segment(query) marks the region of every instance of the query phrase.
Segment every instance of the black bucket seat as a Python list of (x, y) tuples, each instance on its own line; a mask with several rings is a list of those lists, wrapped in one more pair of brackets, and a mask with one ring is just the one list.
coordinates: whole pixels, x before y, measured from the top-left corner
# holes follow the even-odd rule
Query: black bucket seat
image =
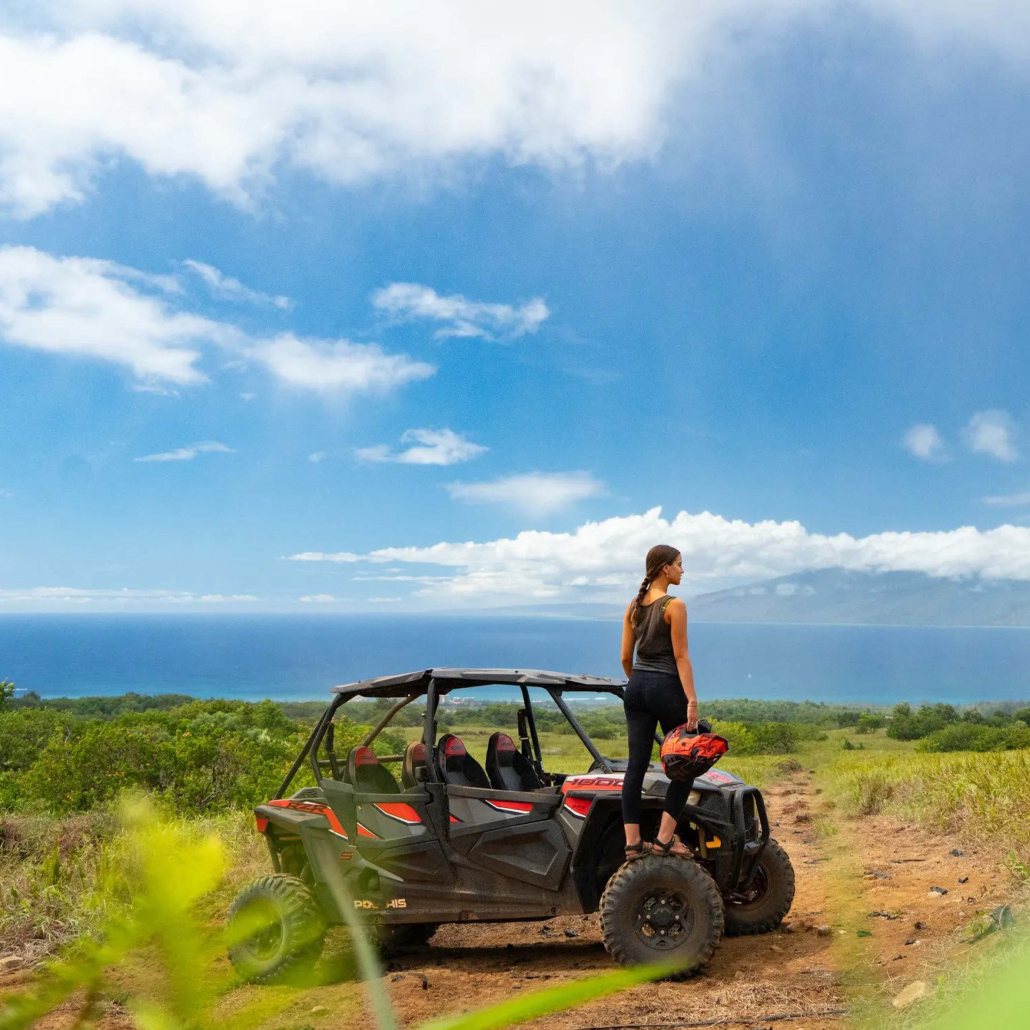
[(495, 732), (489, 739), (486, 755), (486, 769), (491, 785), (497, 789), (507, 791), (532, 791), (542, 787), (541, 780), (530, 762), (518, 751), (514, 742), (510, 736), (502, 732)]
[(379, 761), (372, 749), (364, 746), (357, 746), (350, 751), (347, 760), (347, 778), (356, 791), (366, 793), (400, 793), (400, 787), (395, 778)]
[(487, 776), (481, 765), (468, 753), (462, 741), (454, 734), (445, 734), (440, 739), (437, 746), (435, 759), (438, 772), (442, 781), (449, 785), (489, 789), (491, 785)]

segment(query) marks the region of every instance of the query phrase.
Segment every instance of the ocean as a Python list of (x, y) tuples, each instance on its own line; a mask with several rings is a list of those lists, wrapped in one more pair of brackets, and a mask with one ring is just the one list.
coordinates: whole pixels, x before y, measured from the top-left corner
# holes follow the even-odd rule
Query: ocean
[[(0, 617), (0, 677), (45, 696), (113, 695), (129, 691), (247, 699), (324, 699), (333, 684), (434, 666), (541, 668), (619, 677), (619, 622), (529, 617), (294, 615), (7, 615)], [(699, 623), (690, 625), (690, 647), (699, 697), (813, 700), (833, 703), (970, 702), (1030, 698), (1030, 629), (947, 628)]]

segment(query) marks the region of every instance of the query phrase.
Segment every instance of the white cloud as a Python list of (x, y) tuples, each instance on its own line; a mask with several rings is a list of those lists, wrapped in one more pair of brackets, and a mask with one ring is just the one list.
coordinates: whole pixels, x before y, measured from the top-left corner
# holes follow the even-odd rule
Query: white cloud
[(301, 339), (288, 332), (274, 338), (247, 346), (245, 353), (266, 366), (287, 385), (323, 391), (383, 391), (429, 377), (435, 373), (435, 367), (426, 363), (414, 361), (404, 354), (388, 355), (379, 345), (353, 343), (346, 340)]
[(157, 453), (134, 458), (134, 462), (156, 462), (187, 461), (195, 459), (201, 453), (236, 453), (236, 450), (216, 441), (196, 443), (167, 452)]
[(308, 462), (315, 464), (321, 463), (328, 455), (328, 452), (324, 451), (317, 451), (308, 455)]
[(426, 547), (387, 547), (370, 552), (364, 560), (395, 566), (429, 566), (451, 570), (447, 578), (425, 583), (415, 594), (431, 606), (490, 602), (509, 603), (514, 599), (584, 599), (620, 602), (630, 597), (642, 574), (644, 555), (654, 543), (665, 542), (682, 549), (685, 569), (683, 588), (687, 594), (748, 584), (809, 569), (838, 568), (875, 572), (900, 571), (922, 572), (935, 577), (973, 577), (1030, 580), (1030, 527), (1007, 525), (984, 531), (969, 526), (938, 532), (883, 532), (859, 538), (843, 533), (830, 536), (808, 532), (799, 522), (728, 520), (716, 514), (679, 512), (671, 521), (663, 518), (659, 507), (641, 514), (585, 523), (572, 532), (525, 531), (514, 537), (483, 542), (441, 543)]
[(402, 443), (413, 443), (417, 445), (395, 453), (385, 444), (355, 450), (355, 454), (361, 460), (369, 462), (390, 462), (408, 464), (445, 466), (467, 461), (486, 452), (489, 448), (473, 443), (448, 428), (437, 430), (426, 428), (406, 430), (400, 438)]
[(349, 552), (336, 552), (332, 553), (322, 552), (304, 552), (287, 556), (287, 560), (305, 562), (355, 563), (364, 560), (360, 555)]
[(916, 424), (909, 428), (904, 435), (903, 444), (912, 455), (922, 460), (939, 462), (947, 459), (944, 443), (936, 427), (930, 424)]
[(399, 596), (377, 596), (368, 598), (368, 603), (385, 603), (383, 604), (397, 603), (403, 600), (403, 598)]
[(246, 594), (197, 594), (187, 591), (152, 589), (91, 589), (74, 587), (54, 586), (55, 587), (9, 588), (0, 588), (0, 604), (21, 604), (49, 606), (73, 605), (124, 606), (150, 606), (206, 604), (249, 604), (260, 600), (257, 596)]
[(436, 338), (457, 337), (479, 337), (491, 340), (516, 338), (527, 333), (534, 333), (550, 313), (542, 298), (534, 298), (519, 307), (501, 303), (489, 303), (469, 300), (461, 295), (441, 296), (429, 287), (414, 283), (393, 283), (386, 287), (375, 291), (371, 298), (373, 306), (398, 321), (426, 320), (446, 323), (433, 334)]
[(982, 498), (982, 503), (993, 506), (998, 506), (1013, 507), (1017, 506), (1030, 505), (1030, 490), (1010, 495), (1001, 495), (989, 496)]
[(318, 594), (308, 595), (300, 597), (300, 601), (306, 603), (335, 603), (338, 599), (332, 595), (323, 593)]
[[(151, 176), (193, 179), (242, 206), (263, 196), (280, 170), (305, 170), (331, 183), (355, 184), (407, 171), (443, 178), (454, 164), (496, 159), (560, 170), (592, 162), (603, 171), (657, 154), (667, 132), (676, 89), (685, 84), (706, 100), (710, 68), (724, 66), (738, 52), (782, 38), (799, 19), (827, 20), (835, 9), (827, 0), (711, 0), (695, 3), (628, 4), (573, 0), (558, 5), (529, 0), (518, 6), (451, 2), (444, 18), (438, 5), (410, 3), (359, 4), (298, 0), (288, 5), (230, 0), (46, 0), (7, 12), (0, 50), (0, 201), (24, 217), (83, 199), (105, 169), (118, 159), (132, 161)], [(1028, 55), (1026, 6), (1011, 0), (983, 0), (976, 5), (953, 0), (862, 0), (862, 6), (883, 24), (899, 26), (910, 44), (984, 46), (1019, 63)]]
[(78, 357), (110, 361), (127, 367), (145, 383), (155, 381), (184, 385), (200, 384), (208, 378), (195, 367), (200, 358), (199, 345), (225, 342), (228, 327), (195, 315), (171, 310), (165, 298), (141, 292), (134, 283), (154, 286), (153, 279), (110, 262), (78, 257), (58, 258), (29, 247), (0, 247), (0, 338), (9, 344)]
[(330, 392), (384, 391), (431, 376), (436, 368), (402, 354), (387, 354), (379, 345), (304, 338), (286, 332), (267, 339), (252, 337), (233, 324), (211, 320), (176, 308), (182, 301), (169, 277), (154, 276), (110, 262), (80, 257), (56, 257), (29, 247), (0, 247), (0, 341), (51, 353), (111, 362), (129, 369), (138, 381), (133, 388), (174, 394), (168, 386), (189, 386), (209, 381), (198, 367), (204, 346), (230, 353), (232, 367), (245, 367), (249, 361), (261, 364), (287, 386)]
[(563, 509), (580, 500), (603, 495), (605, 486), (588, 472), (576, 471), (565, 473), (546, 473), (536, 472), (514, 475), (489, 482), (469, 483), (458, 482), (447, 485), (452, 498), (475, 504), (502, 504), (533, 515), (549, 514)]
[(1011, 462), (1017, 460), (1019, 455), (1013, 440), (1014, 426), (1008, 413), (1002, 410), (993, 409), (976, 413), (971, 418), (964, 431), (964, 436), (967, 446), (975, 453), (987, 454), (1002, 462)]
[(282, 309), (290, 309), (293, 305), (292, 301), (286, 296), (268, 294), (248, 288), (236, 279), (225, 275), (218, 269), (208, 264), (191, 259), (182, 261), (183, 266), (201, 278), (213, 296), (223, 299), (261, 305), (269, 305)]

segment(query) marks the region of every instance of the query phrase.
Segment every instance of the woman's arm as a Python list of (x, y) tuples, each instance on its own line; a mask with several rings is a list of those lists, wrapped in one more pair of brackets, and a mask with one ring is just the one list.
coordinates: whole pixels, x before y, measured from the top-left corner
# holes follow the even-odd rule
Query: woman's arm
[(631, 674), (635, 639), (631, 618), (632, 601), (627, 608), (624, 616), (621, 646), (621, 663), (627, 679)]
[(670, 626), (673, 649), (681, 684), (688, 701), (687, 729), (696, 729), (698, 720), (698, 707), (691, 660), (689, 656), (687, 636), (687, 613), (685, 603), (680, 599), (674, 598), (666, 609), (665, 616)]

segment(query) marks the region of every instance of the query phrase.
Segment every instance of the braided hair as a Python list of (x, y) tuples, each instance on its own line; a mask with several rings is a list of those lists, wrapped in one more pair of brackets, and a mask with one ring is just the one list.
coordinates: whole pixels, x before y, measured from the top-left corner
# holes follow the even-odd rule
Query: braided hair
[(645, 563), (645, 576), (638, 592), (632, 603), (631, 624), (635, 626), (639, 608), (651, 584), (661, 573), (666, 566), (674, 563), (681, 553), (678, 549), (669, 545), (659, 545), (652, 547), (647, 553)]

